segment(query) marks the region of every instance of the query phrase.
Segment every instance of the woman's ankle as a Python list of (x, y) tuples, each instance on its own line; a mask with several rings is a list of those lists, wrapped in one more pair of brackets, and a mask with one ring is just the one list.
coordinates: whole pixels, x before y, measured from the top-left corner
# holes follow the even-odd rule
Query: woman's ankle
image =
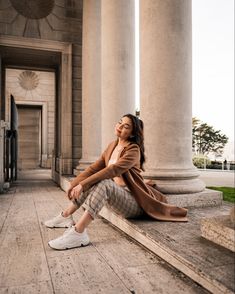
[(80, 220), (75, 224), (74, 228), (75, 226), (75, 231), (79, 233), (83, 233), (86, 229), (88, 226), (90, 222), (88, 223), (84, 223), (84, 222)]
[(71, 214), (66, 211), (62, 211), (61, 215), (66, 218), (67, 216), (68, 218)]
[(75, 226), (75, 231), (78, 233), (83, 233), (85, 229), (85, 228), (79, 226)]

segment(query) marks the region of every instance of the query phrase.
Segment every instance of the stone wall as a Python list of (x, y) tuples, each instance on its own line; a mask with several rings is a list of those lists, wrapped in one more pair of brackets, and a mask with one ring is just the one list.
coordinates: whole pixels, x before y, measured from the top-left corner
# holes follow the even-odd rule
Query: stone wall
[(73, 48), (72, 67), (72, 95), (73, 99), (72, 103), (73, 109), (72, 117), (73, 123), (73, 166), (75, 167), (79, 158), (81, 157), (81, 149), (82, 145), (81, 140), (81, 99), (82, 95), (81, 90), (82, 45), (82, 12), (83, 0), (47, 0), (46, 2), (42, 0), (21, 1), (15, 0), (0, 0), (0, 37), (2, 35), (15, 36), (25, 38), (30, 38), (59, 41), (71, 43)]

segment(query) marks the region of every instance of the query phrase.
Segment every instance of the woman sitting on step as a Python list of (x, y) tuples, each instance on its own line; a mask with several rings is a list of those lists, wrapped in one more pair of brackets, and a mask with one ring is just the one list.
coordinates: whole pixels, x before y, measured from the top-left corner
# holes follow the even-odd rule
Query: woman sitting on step
[[(157, 220), (170, 221), (187, 221), (186, 215), (188, 210), (167, 204), (166, 197), (161, 193), (145, 182), (141, 174), (145, 160), (143, 130), (143, 122), (137, 117), (128, 113), (122, 117), (115, 127), (115, 132), (117, 139), (108, 146), (99, 159), (76, 177), (71, 183), (68, 193), (68, 197), (72, 202), (70, 206), (59, 215), (44, 223), (48, 228), (61, 227), (68, 227), (69, 229), (59, 238), (49, 241), (49, 246), (54, 249), (61, 250), (88, 245), (89, 239), (86, 228), (97, 215), (104, 205), (111, 207), (116, 212), (126, 218), (137, 218), (145, 213), (153, 218)], [(79, 221), (75, 224), (72, 215), (81, 205), (85, 210)]]

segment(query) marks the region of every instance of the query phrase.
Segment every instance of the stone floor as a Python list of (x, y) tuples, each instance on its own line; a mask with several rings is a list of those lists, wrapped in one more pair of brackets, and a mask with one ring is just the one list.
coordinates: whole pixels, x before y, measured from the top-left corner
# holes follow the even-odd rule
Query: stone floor
[[(63, 233), (64, 229), (49, 229), (44, 227), (41, 222), (57, 214), (68, 204), (65, 193), (50, 180), (48, 171), (41, 170), (21, 173), (21, 177), (10, 189), (8, 193), (0, 195), (0, 293), (32, 294), (37, 293), (45, 294), (50, 293), (67, 294), (78, 293), (138, 293), (142, 294), (155, 293), (185, 293), (209, 293), (180, 272), (176, 270), (154, 254), (142, 247), (122, 232), (116, 229), (104, 220), (100, 219), (95, 220), (88, 229), (91, 241), (90, 246), (64, 251), (55, 251), (48, 247), (47, 242)], [(74, 214), (76, 220), (79, 216), (79, 212)]]
[(114, 219), (114, 213), (107, 210), (106, 214), (102, 215), (111, 221), (111, 222), (145, 246), (150, 249), (163, 259), (171, 264), (205, 287), (213, 293), (235, 293), (235, 253), (201, 237), (200, 225), (201, 219), (214, 216), (216, 211), (216, 215), (227, 215), (231, 206), (225, 203), (219, 208), (204, 208), (190, 209), (188, 214), (189, 222), (185, 223), (167, 222), (158, 222), (148, 218), (142, 219), (123, 219), (117, 215)]

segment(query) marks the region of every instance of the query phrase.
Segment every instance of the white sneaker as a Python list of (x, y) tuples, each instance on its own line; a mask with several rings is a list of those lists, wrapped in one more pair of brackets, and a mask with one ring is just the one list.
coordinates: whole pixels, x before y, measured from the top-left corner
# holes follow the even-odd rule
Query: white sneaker
[(72, 215), (67, 217), (62, 216), (62, 212), (61, 214), (51, 219), (44, 222), (44, 225), (49, 228), (68, 228), (72, 227), (75, 223), (73, 219)]
[(73, 227), (68, 230), (66, 230), (64, 234), (58, 238), (50, 241), (49, 240), (48, 245), (52, 248), (58, 250), (62, 250), (69, 249), (77, 247), (85, 246), (89, 244), (89, 237), (85, 229), (83, 233), (78, 233), (75, 229), (74, 225)]

